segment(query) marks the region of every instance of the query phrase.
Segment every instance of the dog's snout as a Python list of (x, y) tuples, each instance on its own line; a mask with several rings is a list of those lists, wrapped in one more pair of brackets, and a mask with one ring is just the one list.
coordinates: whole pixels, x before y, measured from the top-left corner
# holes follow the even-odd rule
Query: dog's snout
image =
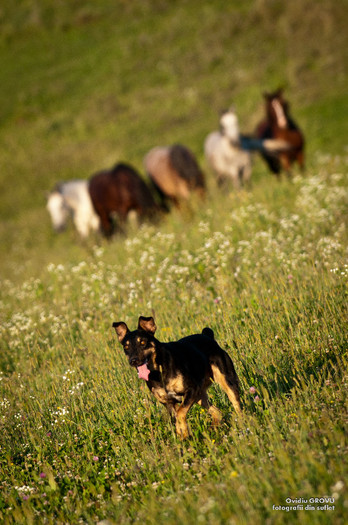
[(132, 366), (136, 366), (137, 364), (138, 359), (135, 357), (131, 357), (129, 360), (130, 365)]

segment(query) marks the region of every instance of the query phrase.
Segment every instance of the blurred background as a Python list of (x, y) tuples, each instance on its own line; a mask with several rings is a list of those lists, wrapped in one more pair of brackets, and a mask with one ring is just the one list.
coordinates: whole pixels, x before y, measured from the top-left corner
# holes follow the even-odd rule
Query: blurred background
[[(39, 271), (49, 249), (51, 259), (62, 250), (80, 250), (71, 246), (71, 238), (54, 236), (45, 206), (45, 194), (57, 181), (89, 177), (98, 170), (109, 167), (121, 160), (129, 162), (142, 171), (142, 158), (152, 146), (180, 142), (190, 147), (204, 167), (203, 143), (207, 133), (218, 128), (219, 112), (233, 103), (238, 114), (241, 132), (252, 133), (264, 112), (261, 92), (283, 86), (292, 111), (307, 138), (307, 168), (311, 169), (318, 153), (342, 154), (347, 144), (347, 93), (348, 13), (346, 0), (252, 0), (238, 1), (172, 0), (110, 1), (61, 0), (53, 3), (49, 0), (2, 0), (0, 10), (0, 53), (1, 71), (0, 94), (0, 240), (1, 270), (5, 276), (24, 271), (24, 261), (33, 255), (36, 261), (29, 272)], [(253, 175), (255, 181), (271, 177), (262, 161), (256, 157)]]

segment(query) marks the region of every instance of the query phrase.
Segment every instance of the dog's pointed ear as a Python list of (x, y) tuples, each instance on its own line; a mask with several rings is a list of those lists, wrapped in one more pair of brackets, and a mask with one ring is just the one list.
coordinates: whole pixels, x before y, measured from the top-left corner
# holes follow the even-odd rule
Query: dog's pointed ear
[(114, 327), (120, 343), (121, 342), (122, 342), (125, 336), (129, 330), (125, 322), (114, 322), (112, 326)]
[(138, 329), (141, 329), (152, 334), (154, 334), (157, 328), (154, 320), (153, 317), (146, 317), (140, 316), (139, 318), (138, 325)]

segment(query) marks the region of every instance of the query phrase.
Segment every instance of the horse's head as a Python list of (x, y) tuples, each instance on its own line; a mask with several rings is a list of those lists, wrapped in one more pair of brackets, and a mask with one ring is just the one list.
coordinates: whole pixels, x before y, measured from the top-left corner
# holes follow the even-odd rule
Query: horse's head
[(47, 199), (47, 203), (46, 207), (51, 217), (52, 224), (55, 231), (60, 232), (64, 230), (69, 216), (69, 210), (67, 206), (63, 195), (58, 190), (54, 190), (48, 195)]
[(236, 114), (233, 108), (228, 109), (230, 110), (225, 111), (222, 115), (220, 119), (220, 124), (223, 135), (227, 136), (230, 141), (237, 143), (239, 142), (240, 135), (238, 119)]
[(280, 88), (273, 92), (263, 94), (265, 100), (267, 117), (270, 123), (276, 125), (282, 129), (286, 129), (288, 126), (288, 102), (284, 99), (283, 94), (283, 90), (284, 89)]

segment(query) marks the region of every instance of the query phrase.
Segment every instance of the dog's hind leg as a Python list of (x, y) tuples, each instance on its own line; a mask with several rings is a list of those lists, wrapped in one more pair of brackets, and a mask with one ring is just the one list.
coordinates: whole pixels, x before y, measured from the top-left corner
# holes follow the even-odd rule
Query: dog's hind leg
[(220, 368), (224, 368), (221, 362), (221, 366), (214, 364), (211, 365), (213, 376), (214, 381), (224, 390), (238, 415), (242, 414), (237, 376), (233, 368), (233, 376), (231, 377), (232, 374), (227, 373)]
[(212, 418), (212, 422), (214, 426), (218, 426), (220, 424), (222, 417), (222, 415), (219, 409), (213, 405), (210, 404), (208, 398), (206, 391), (204, 394), (198, 402), (199, 405), (208, 410), (208, 412), (211, 416)]

